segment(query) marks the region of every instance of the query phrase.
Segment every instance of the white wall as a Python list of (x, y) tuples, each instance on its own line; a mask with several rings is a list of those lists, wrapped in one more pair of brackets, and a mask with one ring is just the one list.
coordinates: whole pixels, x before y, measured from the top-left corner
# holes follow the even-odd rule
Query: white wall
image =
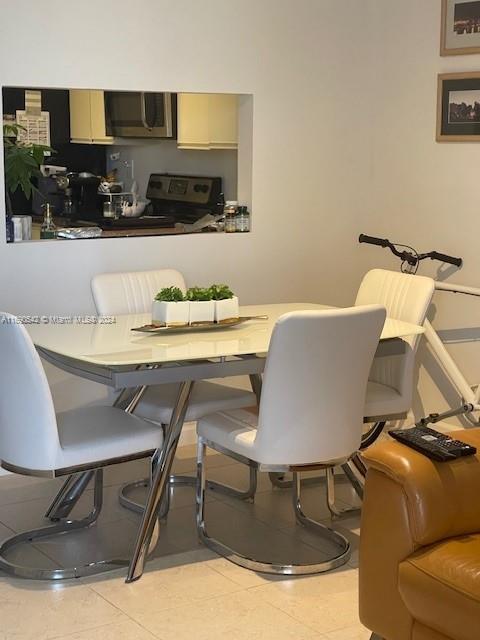
[[(353, 0), (192, 0), (139, 0), (133, 5), (130, 0), (84, 0), (79, 8), (58, 0), (52, 0), (46, 5), (36, 0), (18, 0), (14, 3), (3, 3), (0, 12), (0, 85), (119, 89), (254, 93), (252, 195), (253, 233), (242, 235), (90, 240), (71, 243), (40, 243), (16, 246), (0, 243), (0, 306), (15, 313), (69, 314), (93, 311), (88, 282), (97, 272), (171, 266), (181, 269), (189, 281), (206, 282), (220, 276), (237, 290), (243, 302), (294, 300), (320, 300), (344, 305), (353, 299), (359, 254), (354, 240), (368, 207), (369, 126), (365, 119), (365, 72), (369, 67), (364, 41), (368, 20), (363, 3)], [(57, 403), (63, 408), (81, 401), (80, 384), (50, 371)], [(0, 238), (4, 237), (4, 215), (0, 215)], [(85, 395), (91, 394), (91, 385), (83, 384)], [(238, 172), (249, 173), (244, 166)]]
[[(434, 249), (464, 258), (464, 266), (460, 272), (437, 273), (438, 263), (424, 264), (422, 273), (473, 286), (480, 286), (478, 227), (480, 216), (479, 182), (480, 166), (480, 143), (439, 143), (435, 142), (437, 73), (480, 69), (480, 55), (444, 57), (439, 56), (440, 4), (439, 0), (370, 0), (371, 58), (374, 72), (370, 95), (369, 111), (373, 138), (370, 213), (364, 225), (364, 232), (413, 245), (421, 251)], [(475, 328), (476, 342), (450, 345), (451, 351), (468, 374), (471, 384), (480, 380), (480, 303), (477, 299), (438, 293), (435, 298), (434, 326), (441, 330)], [(417, 396), (416, 413), (438, 411), (460, 402), (424, 348), (420, 381), (421, 399)], [(396, 261), (380, 249), (362, 245), (362, 269), (381, 266), (397, 269)], [(432, 375), (441, 386), (441, 395), (432, 381)]]

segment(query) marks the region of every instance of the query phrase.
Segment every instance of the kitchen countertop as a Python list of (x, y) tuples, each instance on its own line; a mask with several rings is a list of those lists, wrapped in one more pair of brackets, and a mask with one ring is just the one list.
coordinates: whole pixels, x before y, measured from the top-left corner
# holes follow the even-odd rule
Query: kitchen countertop
[[(103, 229), (101, 237), (89, 239), (97, 239), (119, 237), (133, 237), (171, 235), (180, 235), (196, 233), (218, 233), (218, 231), (186, 231), (180, 226), (175, 227), (149, 227), (109, 229)], [(95, 223), (88, 224), (84, 222), (74, 221), (68, 218), (62, 217), (54, 217), (53, 221), (57, 228), (72, 227), (80, 227), (95, 226)], [(33, 240), (39, 240), (40, 226), (43, 221), (43, 217), (34, 215), (32, 219), (33, 224), (32, 237)]]

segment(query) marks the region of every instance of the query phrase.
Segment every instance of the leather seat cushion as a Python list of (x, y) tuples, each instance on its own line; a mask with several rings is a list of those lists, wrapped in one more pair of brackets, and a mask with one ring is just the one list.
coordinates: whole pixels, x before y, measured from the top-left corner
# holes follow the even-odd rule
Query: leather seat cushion
[[(220, 411), (242, 408), (257, 405), (255, 393), (224, 385), (207, 382), (199, 382), (194, 384), (185, 419), (187, 421), (196, 421), (204, 416)], [(177, 397), (179, 388), (179, 384), (164, 384), (149, 387), (136, 408), (135, 415), (159, 422), (168, 425)]]
[(58, 454), (55, 467), (57, 470), (79, 465), (90, 464), (115, 458), (119, 458), (153, 450), (162, 446), (163, 442), (163, 433), (160, 427), (114, 407), (108, 406), (89, 406), (68, 411), (57, 414), (58, 433), (61, 447)]
[(368, 380), (364, 413), (365, 417), (378, 417), (404, 413), (410, 409), (409, 400), (404, 398), (397, 390), (387, 385)]
[(224, 448), (247, 458), (252, 459), (254, 442), (257, 432), (257, 427), (258, 417), (251, 412), (243, 410), (237, 410), (226, 413), (220, 412), (202, 419), (198, 422), (197, 429), (198, 436), (217, 444)]
[(407, 607), (414, 619), (426, 626), (456, 640), (477, 640), (480, 636), (480, 533), (450, 539), (420, 550), (401, 563), (399, 569), (399, 590)]

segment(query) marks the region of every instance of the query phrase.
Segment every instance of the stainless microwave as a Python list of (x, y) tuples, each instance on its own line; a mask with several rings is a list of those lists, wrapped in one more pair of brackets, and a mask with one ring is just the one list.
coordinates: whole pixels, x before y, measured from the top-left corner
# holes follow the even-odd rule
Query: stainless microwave
[(144, 138), (177, 138), (177, 97), (175, 93), (111, 91), (105, 91), (105, 104), (106, 134), (110, 136)]

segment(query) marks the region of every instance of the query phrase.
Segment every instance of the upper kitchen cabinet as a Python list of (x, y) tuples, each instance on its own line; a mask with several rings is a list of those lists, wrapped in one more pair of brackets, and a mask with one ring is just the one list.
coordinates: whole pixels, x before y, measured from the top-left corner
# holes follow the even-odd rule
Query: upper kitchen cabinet
[(114, 138), (106, 135), (105, 107), (104, 100), (104, 91), (100, 90), (83, 90), (73, 89), (69, 91), (70, 97), (70, 127), (71, 141), (75, 143), (92, 144), (113, 144)]
[(238, 95), (220, 94), (206, 94), (180, 93), (178, 97), (178, 147), (182, 149), (198, 149), (202, 150), (223, 149), (238, 149)]

